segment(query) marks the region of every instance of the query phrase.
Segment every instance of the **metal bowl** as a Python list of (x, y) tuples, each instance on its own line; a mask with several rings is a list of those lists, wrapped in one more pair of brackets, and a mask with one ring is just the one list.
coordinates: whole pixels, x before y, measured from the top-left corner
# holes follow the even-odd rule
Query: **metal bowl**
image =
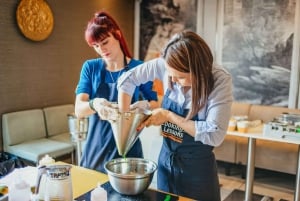
[(154, 173), (157, 169), (157, 164), (154, 162), (146, 159), (138, 158), (119, 158), (106, 162), (104, 167), (108, 174), (109, 181), (114, 190), (121, 194), (128, 195), (135, 195), (139, 194), (143, 192), (148, 188), (152, 181)]

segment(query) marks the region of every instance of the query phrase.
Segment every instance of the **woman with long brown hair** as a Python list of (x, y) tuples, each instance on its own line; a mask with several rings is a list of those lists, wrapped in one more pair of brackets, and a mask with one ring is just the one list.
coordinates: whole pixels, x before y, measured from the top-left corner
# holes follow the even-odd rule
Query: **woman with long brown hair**
[(130, 103), (134, 89), (141, 84), (156, 79), (160, 79), (164, 84), (164, 95), (161, 108), (154, 109), (150, 118), (141, 124), (139, 130), (145, 126), (156, 125), (161, 125), (162, 133), (164, 138), (158, 161), (158, 172), (157, 177), (159, 190), (165, 191), (203, 201), (220, 201), (220, 195), (219, 184), (215, 157), (213, 152), (213, 148), (221, 144), (225, 135), (230, 117), (231, 105), (233, 100), (232, 93), (232, 84), (230, 74), (220, 67), (213, 64), (213, 57), (209, 47), (203, 39), (195, 33), (190, 31), (185, 31), (175, 34), (167, 44), (162, 52), (161, 57), (144, 63), (139, 67), (128, 72), (121, 77), (118, 82), (119, 98), (118, 97), (119, 106), (121, 111), (126, 111), (130, 108)]

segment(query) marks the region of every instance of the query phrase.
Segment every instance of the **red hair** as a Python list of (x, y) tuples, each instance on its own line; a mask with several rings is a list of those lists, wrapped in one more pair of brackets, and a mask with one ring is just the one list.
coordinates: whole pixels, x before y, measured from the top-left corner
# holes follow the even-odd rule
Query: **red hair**
[(97, 12), (93, 18), (89, 21), (87, 27), (85, 31), (85, 39), (89, 46), (93, 46), (94, 43), (97, 42), (101, 41), (108, 37), (110, 32), (112, 34), (114, 38), (118, 40), (120, 44), (120, 46), (125, 56), (132, 58), (130, 51), (129, 53), (129, 50), (123, 34), (120, 28), (115, 20), (107, 13), (102, 11), (103, 12)]

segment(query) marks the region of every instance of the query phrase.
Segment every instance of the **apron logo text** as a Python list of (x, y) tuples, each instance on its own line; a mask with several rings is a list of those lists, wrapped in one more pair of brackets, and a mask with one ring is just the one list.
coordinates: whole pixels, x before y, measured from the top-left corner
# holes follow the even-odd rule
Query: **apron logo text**
[(176, 125), (172, 123), (168, 122), (167, 122), (162, 125), (162, 135), (165, 137), (167, 137), (174, 141), (181, 143), (182, 143), (183, 138), (184, 134), (184, 130)]

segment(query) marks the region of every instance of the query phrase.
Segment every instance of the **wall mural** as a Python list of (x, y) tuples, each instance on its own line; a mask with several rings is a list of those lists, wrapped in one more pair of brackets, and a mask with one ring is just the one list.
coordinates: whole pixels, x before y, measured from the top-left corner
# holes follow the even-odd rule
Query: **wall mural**
[(147, 60), (158, 57), (160, 55), (161, 49), (164, 45), (170, 38), (174, 34), (185, 29), (196, 31), (197, 9), (197, 0), (143, 0), (140, 4), (140, 27), (139, 58), (143, 60)]
[(225, 0), (224, 5), (224, 21), (223, 32), (222, 65), (232, 74), (234, 87), (234, 96), (236, 101), (252, 103), (253, 104), (267, 105), (288, 106), (291, 67), (295, 21), (295, 16), (296, 0)]

